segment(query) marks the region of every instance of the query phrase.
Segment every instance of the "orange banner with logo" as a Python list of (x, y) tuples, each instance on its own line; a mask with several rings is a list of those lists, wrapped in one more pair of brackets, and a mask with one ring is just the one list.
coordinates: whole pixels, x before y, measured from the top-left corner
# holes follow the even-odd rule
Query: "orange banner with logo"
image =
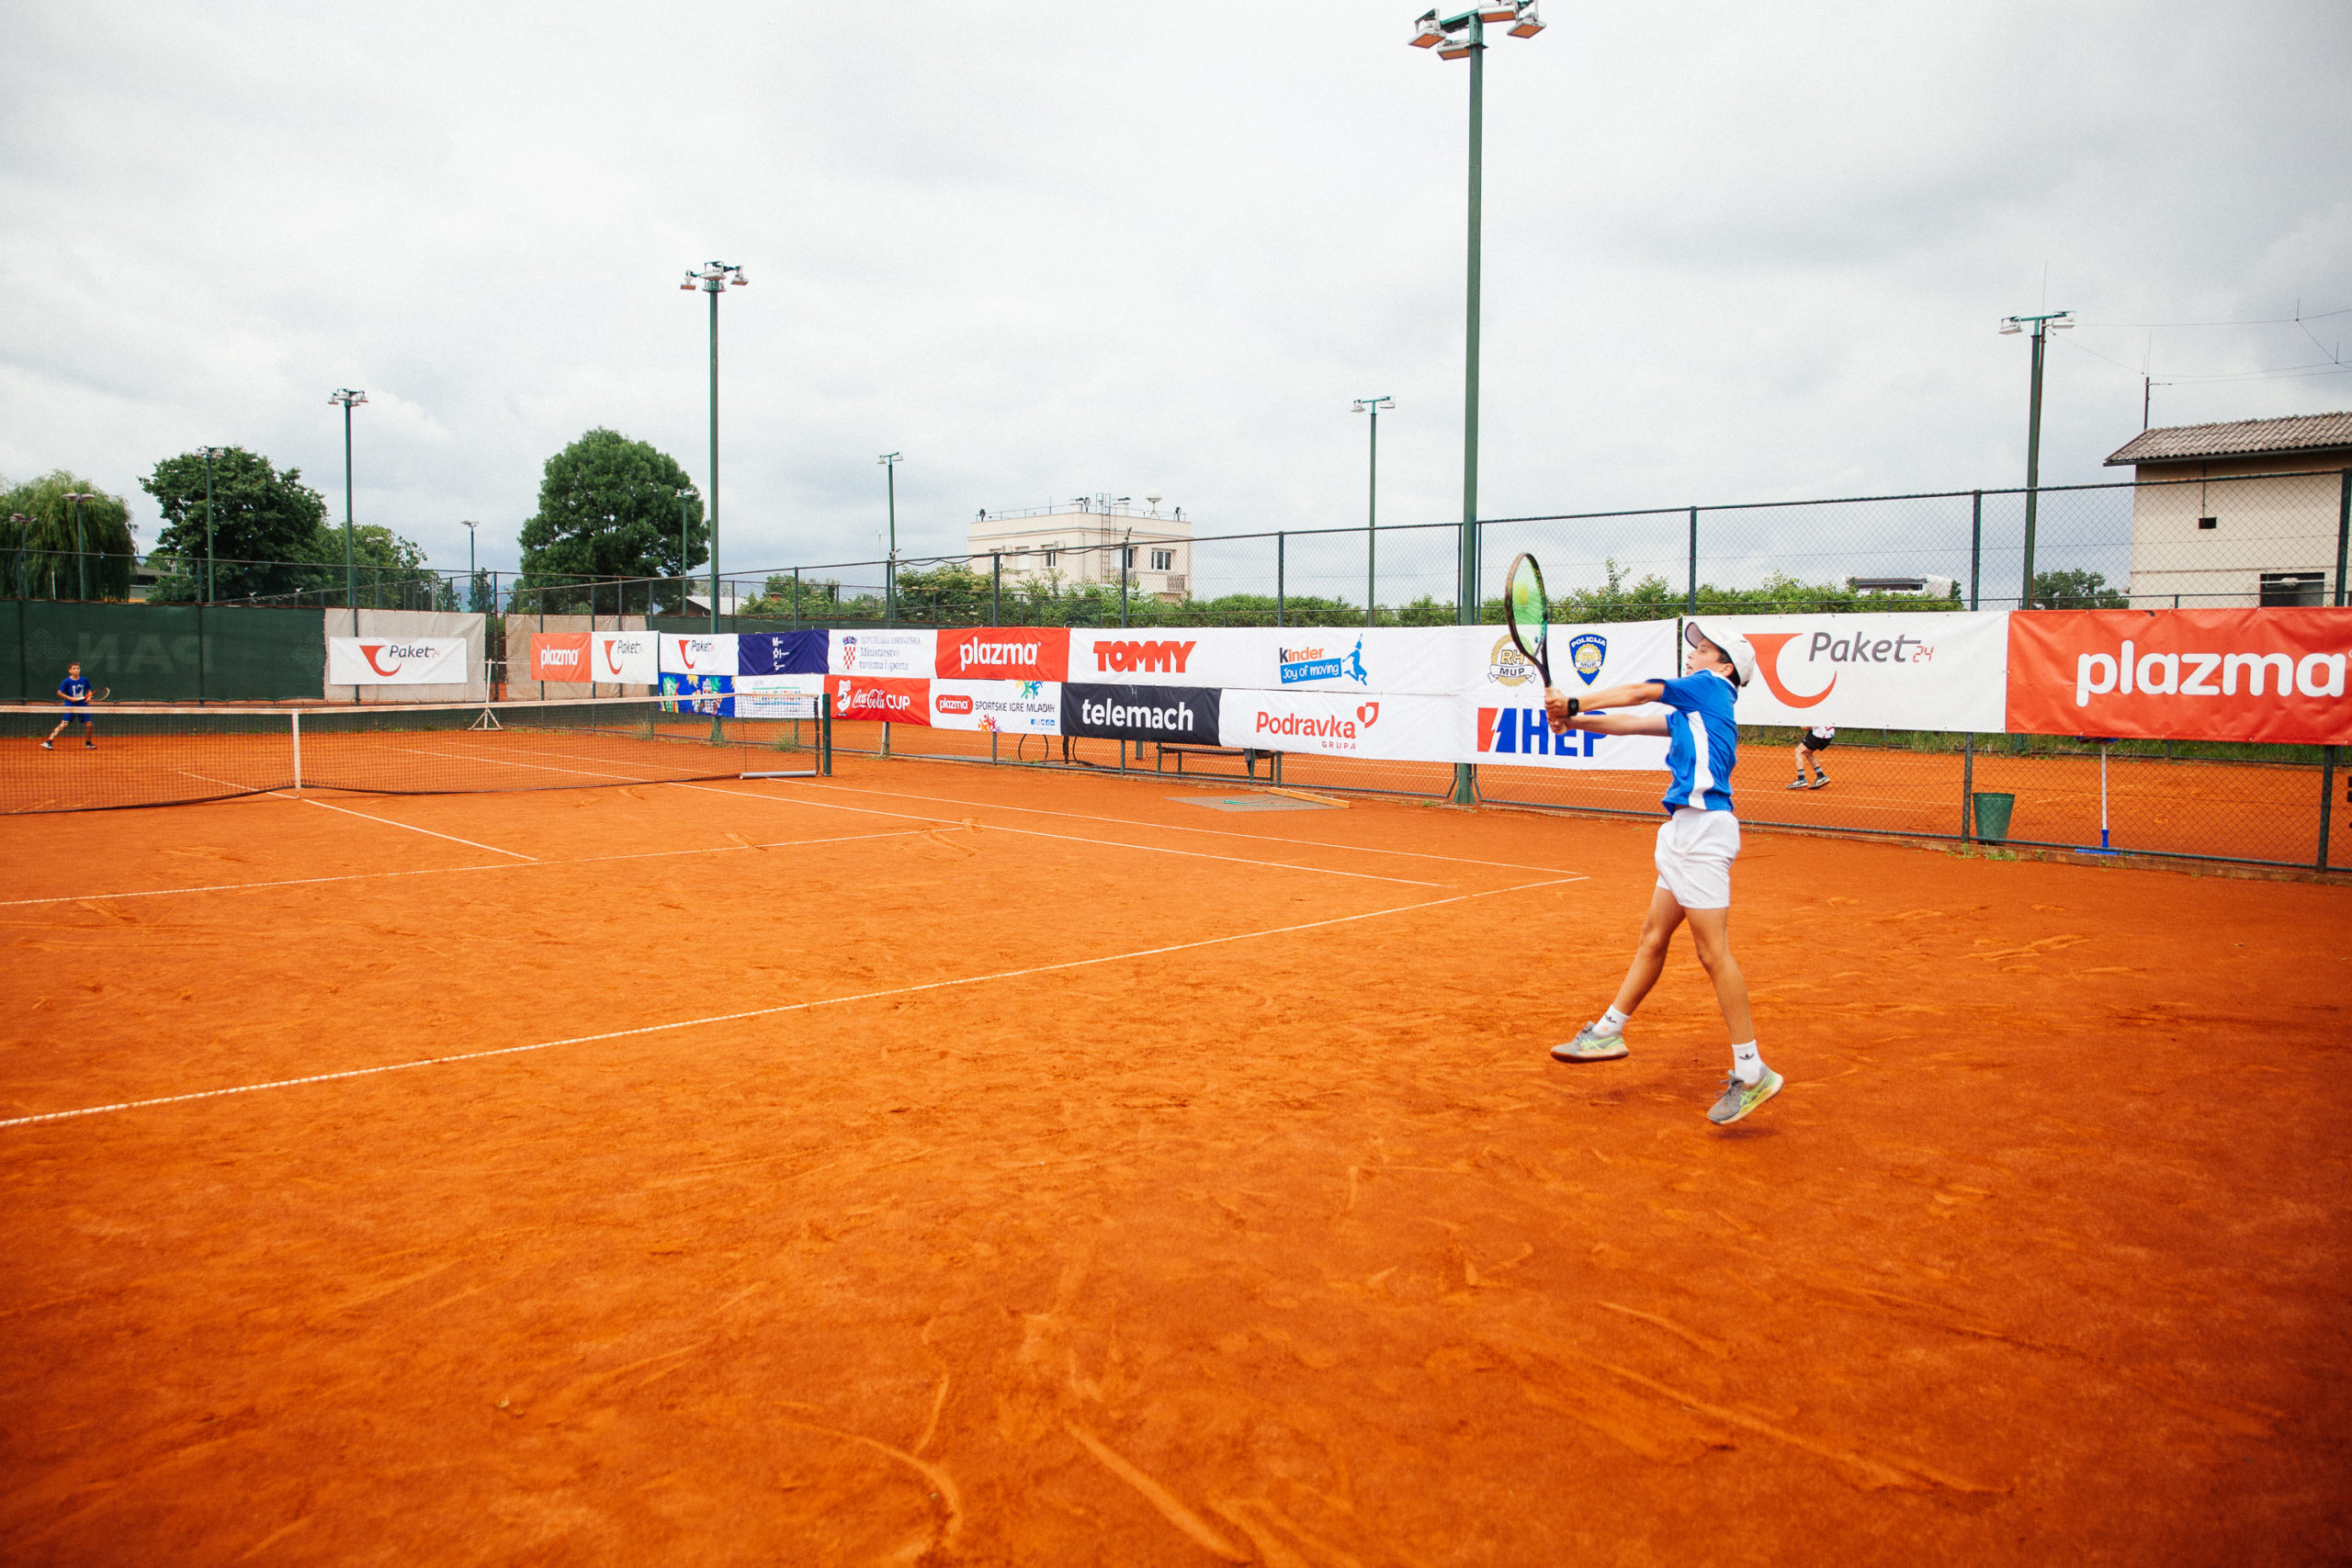
[(571, 634), (533, 633), (530, 638), (530, 680), (566, 682), (586, 682), (594, 679), (590, 659), (590, 633)]
[(2352, 697), (2347, 697), (2346, 658), (2352, 655), (2352, 608), (2267, 608), (2227, 610), (2027, 612), (2009, 615), (2007, 725), (2010, 732), (2306, 744), (2352, 742)]

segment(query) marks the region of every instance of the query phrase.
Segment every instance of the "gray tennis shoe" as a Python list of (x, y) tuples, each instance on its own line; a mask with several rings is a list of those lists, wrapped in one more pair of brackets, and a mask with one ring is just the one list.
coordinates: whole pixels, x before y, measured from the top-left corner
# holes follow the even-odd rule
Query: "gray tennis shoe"
[(1784, 1083), (1781, 1077), (1767, 1066), (1758, 1083), (1751, 1085), (1742, 1083), (1735, 1073), (1728, 1075), (1724, 1093), (1708, 1112), (1709, 1121), (1718, 1125), (1726, 1125), (1747, 1116), (1778, 1092)]
[(1590, 1062), (1621, 1059), (1631, 1054), (1621, 1032), (1599, 1033), (1594, 1025), (1587, 1024), (1572, 1041), (1554, 1046), (1550, 1051), (1554, 1059), (1565, 1062)]

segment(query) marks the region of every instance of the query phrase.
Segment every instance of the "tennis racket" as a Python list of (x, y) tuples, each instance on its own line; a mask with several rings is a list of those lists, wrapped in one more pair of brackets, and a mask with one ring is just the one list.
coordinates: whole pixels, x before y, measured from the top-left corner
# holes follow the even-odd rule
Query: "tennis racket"
[(1505, 580), (1506, 609), (1510, 636), (1521, 653), (1533, 665), (1544, 688), (1552, 686), (1548, 665), (1548, 607), (1540, 567), (1532, 556), (1522, 552), (1512, 560)]
[[(1532, 555), (1522, 552), (1514, 558), (1506, 576), (1505, 595), (1509, 632), (1515, 646), (1536, 670), (1547, 697), (1554, 689), (1548, 668), (1548, 606), (1539, 565)], [(1571, 696), (1566, 704), (1570, 717), (1579, 711), (1579, 700)], [(1553, 728), (1559, 730), (1559, 721), (1555, 719)]]
[(110, 695), (110, 688), (101, 687), (94, 687), (89, 694), (89, 701), (94, 704), (103, 702), (108, 699)]

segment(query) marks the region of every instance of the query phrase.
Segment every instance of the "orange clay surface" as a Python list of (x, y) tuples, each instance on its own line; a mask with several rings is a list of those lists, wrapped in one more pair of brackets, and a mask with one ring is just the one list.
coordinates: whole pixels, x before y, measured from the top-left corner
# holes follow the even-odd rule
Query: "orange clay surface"
[(1728, 1052), (1686, 937), (1618, 1064), (1564, 1067), (1544, 1053), (1609, 1001), (1652, 884), (1648, 825), (1387, 803), (1244, 816), (1179, 803), (1174, 783), (846, 758), (828, 783), (652, 784), (531, 795), (292, 798), (0, 821), (6, 945), (0, 1119), (196, 1097), (1, 1127), (0, 1561), (30, 1563), (1478, 1563), (2321, 1562), (2352, 1553), (2352, 1201), (2344, 1133), (2352, 891), (1754, 833), (1737, 870), (1735, 937), (1783, 1094), (1734, 1129), (1705, 1122)]

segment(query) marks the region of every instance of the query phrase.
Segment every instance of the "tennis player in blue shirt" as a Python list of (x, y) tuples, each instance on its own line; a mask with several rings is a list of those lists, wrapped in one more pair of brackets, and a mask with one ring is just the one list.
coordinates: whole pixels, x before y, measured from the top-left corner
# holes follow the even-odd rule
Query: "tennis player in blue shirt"
[[(1706, 634), (1696, 622), (1686, 622), (1685, 675), (1602, 690), (1579, 702), (1555, 689), (1546, 692), (1547, 713), (1555, 732), (1576, 728), (1605, 734), (1667, 735), (1670, 785), (1662, 802), (1669, 816), (1657, 833), (1655, 863), (1659, 875), (1632, 964), (1611, 1009), (1551, 1054), (1563, 1062), (1593, 1062), (1628, 1055), (1623, 1030), (1661, 976), (1673, 932), (1687, 920), (1700, 961), (1712, 981), (1732, 1041), (1733, 1065), (1724, 1090), (1707, 1114), (1719, 1126), (1739, 1121), (1778, 1092), (1784, 1081), (1759, 1058), (1746, 982), (1729, 944), (1730, 868), (1741, 847), (1731, 792), (1738, 740), (1734, 707), (1739, 690), (1755, 678), (1755, 658), (1748, 640), (1736, 633)], [(1617, 709), (1663, 703), (1666, 714), (1587, 713), (1584, 708)]]
[(57, 695), (65, 705), (64, 716), (41, 744), (42, 749), (53, 749), (52, 742), (69, 725), (77, 721), (84, 725), (85, 747), (94, 747), (94, 721), (91, 711), (91, 685), (82, 675), (79, 662), (69, 664), (68, 673), (58, 688)]

